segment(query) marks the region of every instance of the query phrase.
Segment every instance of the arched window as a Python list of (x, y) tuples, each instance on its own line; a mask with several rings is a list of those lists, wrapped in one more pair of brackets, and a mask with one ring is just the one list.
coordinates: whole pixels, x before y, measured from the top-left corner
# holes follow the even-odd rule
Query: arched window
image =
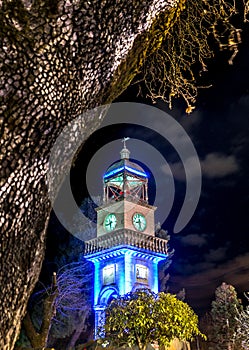
[(112, 287), (107, 287), (100, 293), (99, 300), (98, 304), (102, 306), (105, 306), (109, 304), (112, 300), (117, 298), (119, 295), (119, 294), (116, 288)]

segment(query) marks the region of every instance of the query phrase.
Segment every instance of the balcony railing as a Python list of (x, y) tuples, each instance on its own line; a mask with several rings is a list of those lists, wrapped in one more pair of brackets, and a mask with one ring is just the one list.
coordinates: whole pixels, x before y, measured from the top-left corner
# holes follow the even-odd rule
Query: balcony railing
[(130, 230), (125, 229), (125, 230), (121, 229), (116, 231), (105, 234), (104, 235), (90, 240), (85, 242), (85, 254), (87, 255), (113, 247), (123, 245), (127, 245), (145, 249), (151, 251), (166, 254), (168, 254), (167, 240), (146, 234), (137, 232)]

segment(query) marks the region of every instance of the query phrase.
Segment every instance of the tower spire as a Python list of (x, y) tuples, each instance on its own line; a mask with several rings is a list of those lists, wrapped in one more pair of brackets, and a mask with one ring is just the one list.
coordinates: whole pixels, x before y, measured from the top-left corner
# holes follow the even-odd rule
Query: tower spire
[(126, 141), (127, 141), (131, 138), (129, 137), (124, 137), (121, 141), (123, 144), (123, 148), (120, 153), (121, 157), (121, 159), (129, 159), (130, 151), (127, 149), (126, 145)]

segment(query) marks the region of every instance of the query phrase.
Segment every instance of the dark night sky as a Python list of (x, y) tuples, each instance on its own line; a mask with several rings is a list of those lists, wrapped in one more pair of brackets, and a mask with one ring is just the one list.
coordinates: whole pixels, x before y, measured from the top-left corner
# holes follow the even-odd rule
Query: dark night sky
[[(228, 66), (226, 53), (219, 53), (214, 60), (210, 61), (209, 70), (206, 77), (207, 84), (212, 83), (212, 88), (200, 90), (196, 110), (189, 116), (185, 115), (182, 101), (176, 101), (171, 112), (165, 103), (158, 101), (156, 107), (166, 111), (182, 125), (191, 139), (198, 154), (202, 170), (202, 185), (201, 196), (196, 211), (187, 226), (177, 234), (171, 233), (185, 193), (185, 175), (179, 159), (170, 145), (158, 135), (149, 130), (142, 128), (135, 128), (128, 125), (116, 125), (93, 134), (83, 147), (71, 177), (73, 189), (77, 192), (77, 201), (84, 197), (84, 173), (89, 162), (98, 150), (106, 144), (114, 140), (127, 136), (152, 144), (165, 157), (173, 172), (176, 190), (173, 207), (163, 226), (171, 234), (170, 247), (175, 249), (173, 260), (169, 270), (171, 277), (169, 283), (170, 291), (176, 292), (184, 287), (186, 291), (186, 300), (195, 310), (200, 312), (207, 308), (214, 295), (215, 288), (223, 282), (233, 284), (239, 293), (249, 289), (249, 227), (248, 223), (249, 211), (249, 114), (249, 73), (248, 64), (249, 60), (248, 31), (242, 35), (243, 42), (232, 66)], [(147, 99), (136, 96), (139, 89), (135, 86), (131, 86), (117, 101), (152, 103)], [(120, 148), (113, 147), (110, 156), (102, 162), (108, 166), (114, 160), (119, 158), (119, 153), (122, 144), (119, 139)], [(131, 157), (139, 161), (142, 150), (132, 150)], [(97, 192), (101, 189), (101, 177), (96, 172)], [(132, 139), (130, 143), (132, 149)]]

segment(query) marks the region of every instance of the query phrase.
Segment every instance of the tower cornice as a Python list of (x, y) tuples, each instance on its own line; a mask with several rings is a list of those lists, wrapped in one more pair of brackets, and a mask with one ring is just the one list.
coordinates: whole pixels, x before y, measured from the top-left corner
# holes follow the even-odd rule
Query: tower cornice
[(133, 246), (125, 245), (122, 245), (114, 247), (107, 249), (105, 249), (103, 255), (103, 251), (97, 251), (93, 253), (87, 255), (87, 260), (95, 262), (99, 262), (126, 255), (132, 256), (137, 258), (141, 258), (147, 260), (158, 263), (160, 261), (165, 260), (166, 256), (166, 254), (164, 253), (148, 251), (149, 250), (138, 248)]
[(99, 252), (103, 252), (114, 247), (122, 246), (124, 245), (146, 250), (149, 252), (161, 253), (168, 256), (167, 240), (161, 238), (131, 230), (127, 229), (121, 229), (114, 232), (110, 232), (85, 242), (85, 255), (87, 256), (91, 254)]

